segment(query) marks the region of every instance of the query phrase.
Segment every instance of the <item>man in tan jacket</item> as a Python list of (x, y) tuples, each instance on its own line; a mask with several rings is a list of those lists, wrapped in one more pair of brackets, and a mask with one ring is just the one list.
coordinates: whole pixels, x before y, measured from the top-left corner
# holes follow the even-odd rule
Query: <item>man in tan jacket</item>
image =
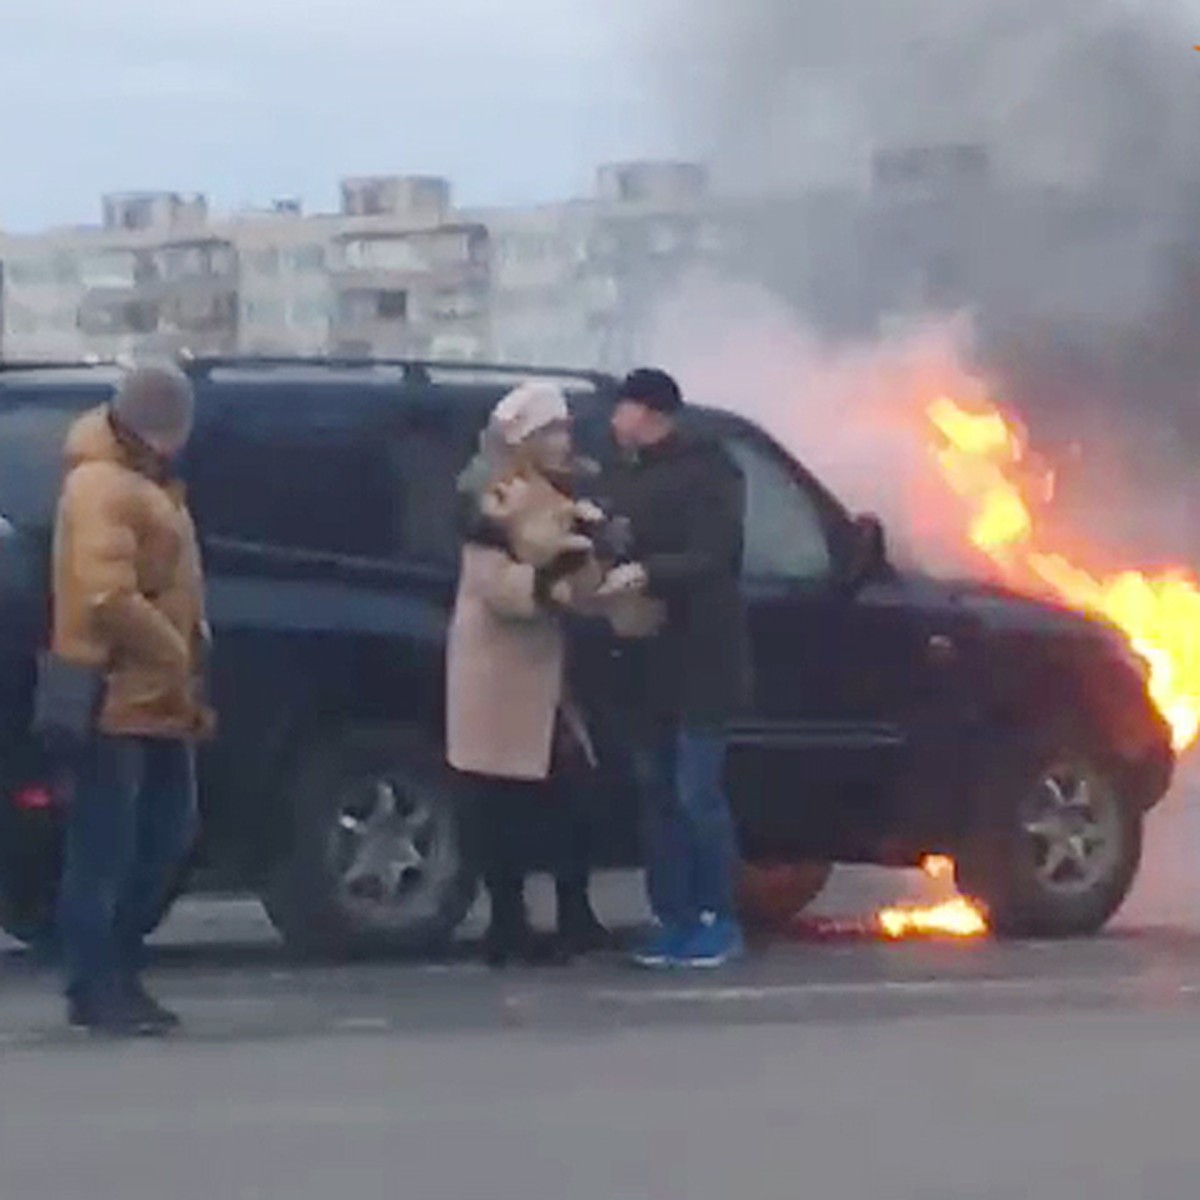
[(62, 660), (100, 670), (105, 681), (94, 736), (76, 765), (60, 911), (70, 1022), (79, 1027), (122, 1033), (164, 1033), (178, 1020), (145, 992), (139, 977), (143, 937), (153, 926), (193, 842), (196, 818), (194, 744), (213, 728), (202, 684), (208, 642), (200, 561), (194, 528), (172, 465), (192, 431), (193, 399), (190, 381), (173, 366), (147, 366), (128, 372), (110, 403), (83, 416), (70, 431), (65, 448), (67, 470), (56, 521), (53, 560), (53, 650)]

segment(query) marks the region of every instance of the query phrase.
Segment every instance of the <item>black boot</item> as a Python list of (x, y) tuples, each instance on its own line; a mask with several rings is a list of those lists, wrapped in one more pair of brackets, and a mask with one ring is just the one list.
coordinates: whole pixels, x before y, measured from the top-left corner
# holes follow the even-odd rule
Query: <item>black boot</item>
[(493, 890), (491, 896), (491, 919), (483, 939), (484, 958), (488, 965), (494, 968), (503, 968), (515, 960), (525, 961), (528, 957), (534, 938), (522, 892), (506, 888), (502, 890)]
[(149, 1031), (157, 1033), (168, 1033), (177, 1030), (181, 1024), (179, 1016), (164, 1006), (147, 992), (139, 977), (135, 975), (125, 978), (123, 989), (125, 1002), (129, 1011), (136, 1020)]
[(117, 1037), (144, 1037), (161, 1036), (174, 1028), (177, 1022), (168, 1021), (165, 1010), (151, 1012), (149, 1008), (136, 1002), (125, 987), (117, 985), (74, 985), (67, 990), (68, 1020), (72, 1027), (96, 1034)]
[(612, 944), (612, 935), (595, 914), (586, 885), (560, 885), (557, 889), (557, 925), (559, 942), (567, 953), (578, 956), (609, 948)]

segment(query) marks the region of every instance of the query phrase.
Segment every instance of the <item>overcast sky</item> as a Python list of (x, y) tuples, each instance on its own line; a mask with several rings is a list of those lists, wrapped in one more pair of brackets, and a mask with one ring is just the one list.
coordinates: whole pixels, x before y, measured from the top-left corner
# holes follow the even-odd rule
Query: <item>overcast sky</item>
[(448, 175), (463, 203), (522, 203), (579, 194), (590, 187), (593, 167), (602, 160), (660, 153), (670, 148), (669, 125), (647, 53), (651, 0), (41, 0), (0, 0), (0, 165), (0, 227), (12, 231), (95, 220), (104, 190), (155, 188), (206, 191), (220, 208), (264, 203), (277, 196), (300, 195), (311, 209), (333, 206), (340, 175), (414, 171)]

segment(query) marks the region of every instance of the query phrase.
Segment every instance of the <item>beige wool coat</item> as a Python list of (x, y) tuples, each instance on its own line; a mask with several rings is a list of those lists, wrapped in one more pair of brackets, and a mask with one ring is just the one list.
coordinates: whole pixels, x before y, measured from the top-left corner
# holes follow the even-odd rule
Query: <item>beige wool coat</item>
[(565, 635), (558, 614), (539, 604), (535, 594), (535, 567), (515, 560), (503, 549), (469, 542), (463, 549), (458, 595), (449, 631), (447, 669), (447, 759), (457, 771), (512, 780), (539, 781), (550, 774), (556, 716), (564, 700)]

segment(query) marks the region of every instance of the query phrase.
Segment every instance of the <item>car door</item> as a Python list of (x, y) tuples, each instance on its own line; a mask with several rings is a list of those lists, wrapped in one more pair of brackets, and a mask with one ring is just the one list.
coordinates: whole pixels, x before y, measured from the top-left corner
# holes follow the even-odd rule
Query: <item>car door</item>
[(920, 666), (919, 634), (899, 591), (884, 584), (852, 591), (844, 585), (844, 558), (852, 531), (849, 519), (776, 445), (747, 427), (728, 434), (725, 443), (746, 477), (746, 544), (743, 573), (754, 673), (752, 709), (732, 729), (731, 779), (743, 841), (751, 854), (853, 857), (873, 852), (894, 822), (894, 802), (906, 744), (906, 717)]

